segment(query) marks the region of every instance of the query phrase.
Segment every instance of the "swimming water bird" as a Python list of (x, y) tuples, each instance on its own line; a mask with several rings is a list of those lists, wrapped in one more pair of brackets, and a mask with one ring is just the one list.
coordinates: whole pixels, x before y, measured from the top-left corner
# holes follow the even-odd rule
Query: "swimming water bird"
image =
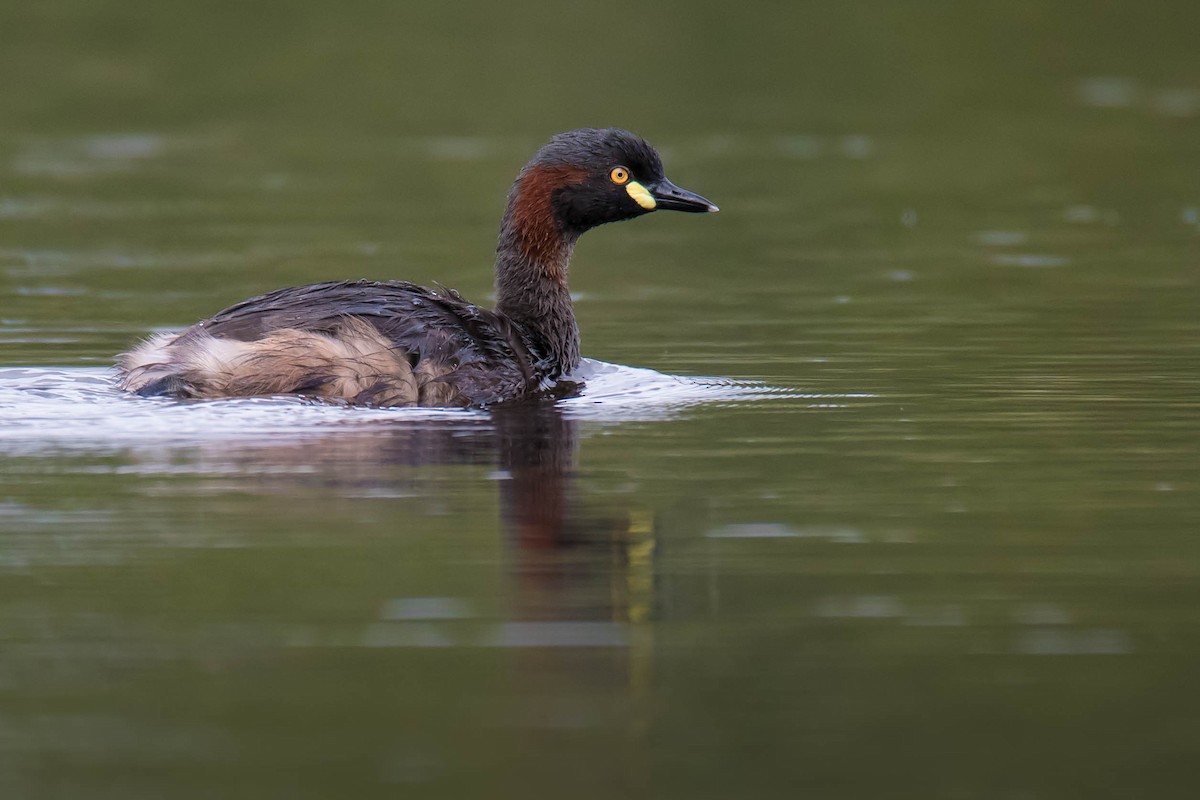
[(520, 172), (510, 191), (500, 228), (495, 264), (496, 306), (490, 310), (471, 304), (453, 290), (425, 288), (406, 281), (341, 281), (282, 289), (238, 303), (178, 334), (158, 334), (117, 358), (120, 387), (148, 397), (209, 398), (297, 394), (378, 406), (486, 406), (551, 392), (580, 361), (580, 339), (568, 286), (568, 271), (574, 245), (581, 234), (601, 224), (630, 219), (655, 211), (716, 212), (717, 207), (701, 196), (675, 186), (665, 177), (659, 154), (639, 136), (620, 129), (579, 129), (554, 136)]

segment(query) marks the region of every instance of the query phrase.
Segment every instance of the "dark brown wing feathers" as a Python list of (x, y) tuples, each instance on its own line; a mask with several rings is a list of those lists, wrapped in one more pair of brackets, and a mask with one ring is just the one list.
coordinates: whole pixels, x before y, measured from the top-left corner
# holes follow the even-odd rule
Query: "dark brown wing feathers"
[[(523, 332), (504, 316), (469, 303), (453, 290), (425, 288), (409, 282), (348, 281), (323, 283), (283, 289), (243, 301), (194, 326), (179, 338), (207, 336), (252, 343), (278, 330), (295, 330), (337, 337), (350, 320), (359, 320), (373, 326), (398, 354), (404, 354), (414, 371), (423, 362), (439, 368), (437, 380), (452, 385), (468, 404), (491, 405), (537, 390), (544, 373), (545, 361), (524, 339)], [(372, 402), (370, 389), (354, 398), (357, 402)], [(296, 391), (303, 393), (312, 386), (296, 386)], [(321, 381), (319, 376), (309, 378), (310, 383)]]

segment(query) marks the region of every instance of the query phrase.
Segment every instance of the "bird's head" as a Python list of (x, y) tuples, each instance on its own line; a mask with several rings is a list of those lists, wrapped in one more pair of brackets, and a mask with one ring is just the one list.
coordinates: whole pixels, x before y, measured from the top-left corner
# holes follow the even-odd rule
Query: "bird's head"
[(661, 160), (657, 152), (639, 136), (621, 129), (578, 129), (554, 136), (523, 169), (516, 182), (511, 200), (515, 212), (524, 216), (522, 206), (527, 205), (529, 211), (550, 212), (563, 234), (576, 235), (601, 224), (629, 219), (659, 210), (694, 212), (714, 212), (719, 209), (705, 198), (677, 186), (665, 177)]

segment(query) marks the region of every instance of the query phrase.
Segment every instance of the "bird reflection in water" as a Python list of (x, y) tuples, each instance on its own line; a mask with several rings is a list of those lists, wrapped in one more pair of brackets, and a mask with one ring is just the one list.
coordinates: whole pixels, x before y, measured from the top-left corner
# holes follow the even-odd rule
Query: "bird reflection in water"
[[(549, 405), (504, 408), (495, 415), (499, 462), (506, 475), (500, 487), (502, 520), (523, 599), (518, 605), (523, 618), (554, 619), (563, 613), (559, 604), (568, 594), (575, 598), (571, 609), (575, 614), (586, 613), (588, 619), (621, 623), (647, 621), (652, 606), (654, 541), (653, 515), (641, 510), (598, 512), (580, 496), (574, 474), (578, 437), (577, 423)], [(590, 586), (595, 601), (589, 610), (581, 594)]]
[(489, 484), (497, 487), (510, 604), (501, 623), (482, 640), (450, 636), (450, 643), (520, 649), (543, 670), (581, 648), (590, 650), (589, 663), (600, 664), (608, 681), (624, 675), (635, 688), (649, 678), (650, 622), (654, 608), (656, 538), (654, 515), (647, 510), (602, 504), (582, 491), (576, 471), (580, 434), (578, 424), (548, 400), (497, 407), (486, 418), (471, 416), (390, 420), (342, 428), (334, 435), (294, 442), (244, 442), (235, 450), (208, 448), (201, 458), (212, 457), (241, 476), (260, 475), (259, 494), (280, 494), (289, 505), (313, 483), (356, 505), (362, 497), (395, 502), (399, 520), (444, 515), (448, 498), (463, 489), (463, 473), (454, 467), (492, 467)]
[[(656, 540), (653, 514), (643, 510), (599, 510), (580, 490), (575, 473), (579, 435), (576, 423), (550, 405), (527, 405), (502, 409), (495, 414), (498, 462), (506, 474), (500, 488), (501, 516), (511, 558), (514, 604), (511, 643), (521, 647), (520, 672), (544, 680), (550, 676), (567, 676), (567, 684), (585, 681), (591, 689), (620, 682), (630, 703), (628, 722), (633, 748), (627, 767), (638, 763), (636, 743), (642, 739), (650, 722), (641, 699), (647, 694), (652, 676), (653, 638), (650, 623), (654, 601)], [(558, 716), (578, 719), (589, 715), (578, 709), (559, 709)], [(572, 646), (589, 646), (588, 658), (574, 658)], [(531, 724), (557, 728), (561, 720), (530, 720)], [(531, 685), (524, 690), (536, 697), (542, 688)], [(608, 645), (604, 658), (594, 648)]]
[[(373, 439), (384, 461), (393, 465), (491, 464), (497, 467), (501, 527), (505, 541), (510, 603), (505, 619), (485, 645), (513, 649), (514, 725), (551, 731), (596, 723), (617, 712), (635, 747), (649, 725), (644, 699), (651, 683), (654, 641), (650, 624), (654, 606), (656, 541), (654, 515), (646, 510), (604, 507), (582, 491), (576, 472), (579, 426), (551, 403), (533, 402), (494, 409), (487, 425), (464, 432), (460, 425), (405, 427)], [(590, 700), (598, 695), (625, 701), (599, 708)]]

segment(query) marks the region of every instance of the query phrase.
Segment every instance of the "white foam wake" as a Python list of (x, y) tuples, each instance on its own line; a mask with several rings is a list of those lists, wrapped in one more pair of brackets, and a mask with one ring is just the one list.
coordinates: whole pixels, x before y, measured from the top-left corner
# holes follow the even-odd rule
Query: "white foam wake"
[[(0, 368), (0, 452), (121, 446), (152, 442), (182, 444), (248, 437), (291, 438), (329, 434), (332, 427), (368, 425), (383, 421), (459, 420), (471, 425), (487, 419), (487, 412), (412, 408), (382, 409), (342, 406), (292, 397), (234, 399), (200, 402), (178, 402), (157, 398), (141, 398), (117, 390), (110, 370), (93, 368)], [(798, 396), (760, 383), (714, 378), (689, 378), (586, 359), (574, 376), (587, 381), (582, 395), (560, 401), (559, 406), (568, 417), (604, 422), (668, 418), (694, 406)]]

